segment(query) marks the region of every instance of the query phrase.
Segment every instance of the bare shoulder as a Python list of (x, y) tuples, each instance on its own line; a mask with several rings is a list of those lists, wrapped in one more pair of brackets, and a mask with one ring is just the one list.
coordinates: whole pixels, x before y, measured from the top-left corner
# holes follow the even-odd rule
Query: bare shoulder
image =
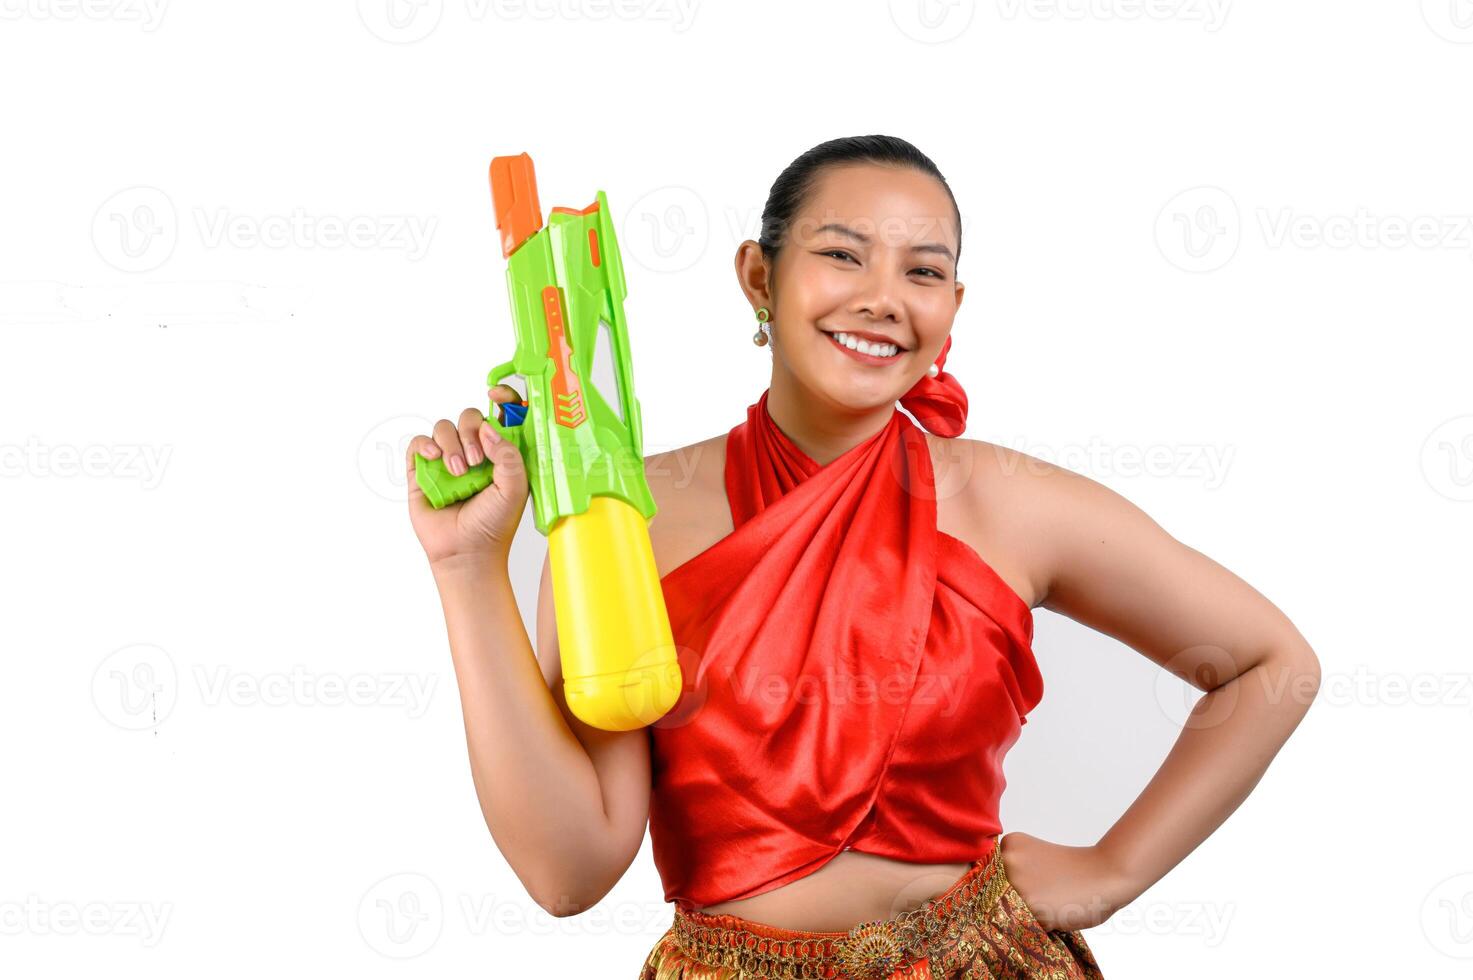
[(1073, 508), (1087, 506), (1093, 488), (1106, 489), (1084, 476), (1017, 449), (978, 439), (941, 437), (926, 433), (931, 454), (938, 502), (938, 525), (971, 545), (1031, 606), (1044, 603), (1054, 573), (1049, 539), (1065, 523), (1064, 515)]
[(682, 507), (707, 502), (699, 499), (704, 492), (709, 492), (724, 475), (726, 432), (702, 441), (651, 455), (644, 458), (645, 475), (656, 503), (657, 511), (676, 510)]
[(724, 484), (726, 431), (699, 442), (645, 457), (645, 473), (656, 507), (656, 514), (649, 527), (658, 571), (662, 577), (732, 531), (732, 523)]
[(946, 439), (930, 436), (939, 495), (955, 495), (963, 524), (999, 555), (999, 564), (1011, 565), (1028, 584), (1036, 604), (1045, 605), (1062, 572), (1077, 564), (1079, 549), (1089, 545), (1110, 547), (1124, 536), (1158, 535), (1162, 529), (1127, 498), (1093, 478), (1015, 449), (976, 439)]
[(1072, 479), (1087, 479), (1079, 474), (1038, 457), (1013, 448), (982, 440), (967, 438), (943, 438), (928, 433), (927, 437), (932, 446), (933, 460), (940, 459), (962, 466), (967, 473), (981, 481), (988, 481), (997, 492), (1014, 491), (1024, 493), (1038, 489), (1039, 481), (1068, 481)]
[(985, 441), (967, 438), (943, 438), (927, 433), (939, 495), (958, 496), (977, 519), (1004, 525), (1040, 516), (1057, 516), (1056, 509), (1071, 503), (1081, 503), (1090, 497), (1114, 492), (1089, 477), (1016, 449)]

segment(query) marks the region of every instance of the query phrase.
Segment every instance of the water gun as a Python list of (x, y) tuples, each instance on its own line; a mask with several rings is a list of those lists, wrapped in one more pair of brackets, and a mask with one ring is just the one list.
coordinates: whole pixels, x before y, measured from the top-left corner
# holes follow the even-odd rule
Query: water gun
[[(486, 417), (491, 426), (518, 449), (524, 462), (538, 531), (547, 537), (565, 696), (570, 711), (591, 726), (610, 731), (628, 731), (654, 723), (673, 706), (681, 690), (681, 675), (648, 530), (656, 509), (644, 474), (640, 404), (635, 396), (623, 300), (627, 292), (621, 259), (604, 191), (585, 209), (553, 207), (544, 226), (529, 154), (493, 158), (489, 178), (503, 251), (516, 340), (514, 359), (491, 369), (486, 382), (492, 388), (514, 373), (525, 379), (527, 390), (521, 403), (504, 403), (505, 424), (497, 420), (495, 401)], [(415, 478), (430, 505), (437, 509), (467, 498), (492, 484), (492, 463), (486, 459), (459, 477), (446, 470), (443, 459), (415, 458)], [(590, 381), (599, 331), (605, 331), (616, 373), (617, 411)]]

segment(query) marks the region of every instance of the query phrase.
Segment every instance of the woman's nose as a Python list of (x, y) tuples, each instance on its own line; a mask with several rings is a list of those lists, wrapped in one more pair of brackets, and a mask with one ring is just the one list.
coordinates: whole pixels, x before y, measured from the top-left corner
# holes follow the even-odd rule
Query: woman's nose
[(896, 297), (894, 286), (886, 273), (876, 271), (869, 274), (865, 279), (861, 289), (854, 302), (855, 313), (867, 313), (875, 319), (887, 319), (898, 322), (901, 314), (901, 307)]

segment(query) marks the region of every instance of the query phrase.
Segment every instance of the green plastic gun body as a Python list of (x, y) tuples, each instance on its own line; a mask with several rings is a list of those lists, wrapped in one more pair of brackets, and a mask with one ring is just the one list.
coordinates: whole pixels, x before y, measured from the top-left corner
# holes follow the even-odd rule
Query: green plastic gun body
[[(557, 519), (585, 512), (593, 495), (610, 495), (625, 500), (650, 520), (656, 510), (643, 474), (641, 409), (634, 393), (624, 305), (627, 287), (605, 194), (599, 190), (595, 204), (581, 211), (554, 207), (546, 227), (528, 234), (528, 215), (540, 218), (529, 156), (493, 160), (492, 183), (507, 262), (506, 279), (517, 343), (513, 360), (492, 368), (486, 381), (491, 388), (517, 373), (526, 380), (527, 418), (522, 425), (503, 425), (488, 411), (489, 423), (518, 448), (526, 464), (537, 529), (546, 536)], [(483, 462), (458, 478), (445, 469), (444, 461), (418, 458), (415, 475), (433, 506), (440, 507), (466, 498), (490, 484), (490, 463)], [(599, 329), (605, 331), (614, 362), (621, 413), (589, 382)], [(497, 161), (505, 161), (508, 175), (499, 180)], [(525, 159), (526, 180), (517, 171)]]
[[(486, 382), (493, 387), (517, 373), (526, 380), (526, 416), (519, 424), (502, 424), (492, 404), (487, 421), (518, 449), (525, 465), (537, 528), (548, 540), (566, 699), (571, 710), (590, 725), (610, 730), (627, 730), (652, 723), (669, 710), (680, 693), (680, 673), (647, 528), (656, 508), (644, 474), (640, 407), (635, 395), (623, 302), (626, 295), (623, 267), (604, 192), (586, 209), (554, 208), (543, 228), (530, 156), (493, 158), (491, 184), (507, 268), (506, 279), (517, 343), (513, 359), (492, 369)], [(440, 508), (468, 498), (492, 483), (492, 464), (486, 460), (457, 477), (439, 460), (416, 456), (416, 479), (432, 507)], [(612, 356), (619, 411), (591, 384), (595, 352), (602, 335)]]

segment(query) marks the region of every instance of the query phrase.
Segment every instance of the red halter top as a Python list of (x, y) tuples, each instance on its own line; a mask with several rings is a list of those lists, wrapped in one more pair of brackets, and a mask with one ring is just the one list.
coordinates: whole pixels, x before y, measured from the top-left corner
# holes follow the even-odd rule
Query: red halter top
[(1028, 605), (969, 545), (936, 529), (936, 487), (924, 433), (898, 410), (884, 430), (822, 467), (800, 450), (770, 419), (766, 391), (728, 437), (725, 482), (734, 531), (663, 578), (662, 584), (685, 683), (680, 700), (650, 728), (652, 775), (649, 833), (666, 900), (688, 910), (760, 894), (809, 875), (846, 849), (917, 863), (961, 863), (985, 859), (998, 832), (1003, 758), (1042, 695), (1042, 680), (1031, 650), (1033, 619)]

